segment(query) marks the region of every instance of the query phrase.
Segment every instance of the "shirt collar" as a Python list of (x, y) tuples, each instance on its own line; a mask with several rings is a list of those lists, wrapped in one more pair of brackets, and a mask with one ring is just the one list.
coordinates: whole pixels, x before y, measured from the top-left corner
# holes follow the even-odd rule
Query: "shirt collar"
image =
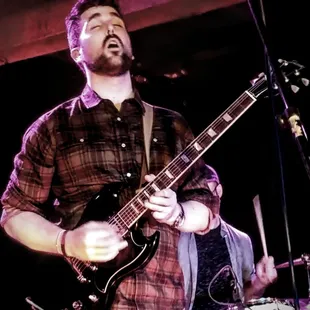
[[(90, 87), (86, 84), (86, 85), (83, 90), (80, 97), (82, 101), (87, 109), (91, 108), (97, 105), (103, 100), (107, 100), (109, 99), (102, 98)], [(139, 104), (144, 114), (145, 110), (144, 105), (139, 93), (137, 89), (135, 87), (134, 89), (134, 94), (133, 98), (129, 98), (124, 101), (128, 101), (132, 100), (136, 101)]]

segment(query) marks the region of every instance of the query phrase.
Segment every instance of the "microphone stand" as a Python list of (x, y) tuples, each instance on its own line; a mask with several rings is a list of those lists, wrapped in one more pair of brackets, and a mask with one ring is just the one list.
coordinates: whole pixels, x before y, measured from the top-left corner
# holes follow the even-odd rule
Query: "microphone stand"
[[(299, 113), (288, 104), (287, 95), (287, 82), (286, 78), (278, 65), (278, 61), (276, 57), (266, 30), (266, 25), (264, 9), (262, 0), (260, 0), (260, 14), (256, 14), (251, 0), (247, 0), (255, 23), (264, 48), (264, 52), (267, 78), (268, 84), (269, 97), (273, 104), (273, 110), (275, 113), (273, 86), (273, 81), (276, 81), (277, 90), (280, 95), (285, 108), (282, 119), (286, 126), (290, 126), (307, 173), (310, 180), (310, 165), (309, 160), (307, 135), (305, 133), (304, 128), (301, 122)], [(278, 153), (280, 164), (281, 184), (282, 190), (281, 194), (282, 206), (284, 217), (287, 242), (290, 268), (294, 294), (295, 309), (299, 310), (300, 308), (296, 285), (293, 264), (293, 257), (292, 257), (288, 222), (283, 173), (282, 161), (280, 147), (279, 137), (277, 135), (277, 141)], [(276, 125), (276, 133), (278, 129)]]
[(308, 254), (302, 254), (302, 261), (303, 261), (307, 272), (308, 288), (308, 299), (310, 299), (310, 255)]

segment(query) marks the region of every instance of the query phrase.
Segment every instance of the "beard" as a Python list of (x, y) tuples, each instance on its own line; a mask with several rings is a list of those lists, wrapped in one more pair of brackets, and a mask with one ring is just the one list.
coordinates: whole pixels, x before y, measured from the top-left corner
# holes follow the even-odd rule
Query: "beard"
[(109, 56), (103, 53), (104, 54), (102, 54), (92, 61), (86, 61), (85, 59), (85, 64), (90, 71), (94, 73), (102, 75), (115, 76), (120, 76), (124, 74), (128, 71), (129, 71), (132, 65), (132, 57), (125, 52), (122, 52), (120, 55), (116, 54)]

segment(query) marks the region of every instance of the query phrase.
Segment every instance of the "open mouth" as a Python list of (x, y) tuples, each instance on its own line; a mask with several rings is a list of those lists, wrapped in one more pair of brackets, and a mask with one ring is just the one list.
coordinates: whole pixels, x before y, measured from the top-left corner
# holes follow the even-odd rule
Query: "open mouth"
[(114, 39), (112, 39), (108, 41), (106, 45), (107, 48), (110, 49), (114, 50), (119, 49), (120, 49), (120, 45), (118, 41)]

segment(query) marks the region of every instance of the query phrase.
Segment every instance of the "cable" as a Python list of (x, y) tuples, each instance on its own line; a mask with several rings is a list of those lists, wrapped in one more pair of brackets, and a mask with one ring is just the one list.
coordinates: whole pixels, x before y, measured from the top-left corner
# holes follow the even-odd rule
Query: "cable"
[(233, 277), (235, 285), (233, 290), (234, 292), (234, 294), (236, 294), (238, 290), (237, 287), (238, 285), (241, 290), (243, 289), (236, 276), (231, 266), (230, 265), (226, 265), (217, 272), (210, 282), (208, 288), (208, 294), (210, 298), (214, 303), (225, 306), (234, 306), (237, 304), (235, 303), (227, 303), (218, 301), (214, 298), (212, 296), (211, 291), (211, 287), (214, 282), (223, 271), (230, 270), (231, 273)]

